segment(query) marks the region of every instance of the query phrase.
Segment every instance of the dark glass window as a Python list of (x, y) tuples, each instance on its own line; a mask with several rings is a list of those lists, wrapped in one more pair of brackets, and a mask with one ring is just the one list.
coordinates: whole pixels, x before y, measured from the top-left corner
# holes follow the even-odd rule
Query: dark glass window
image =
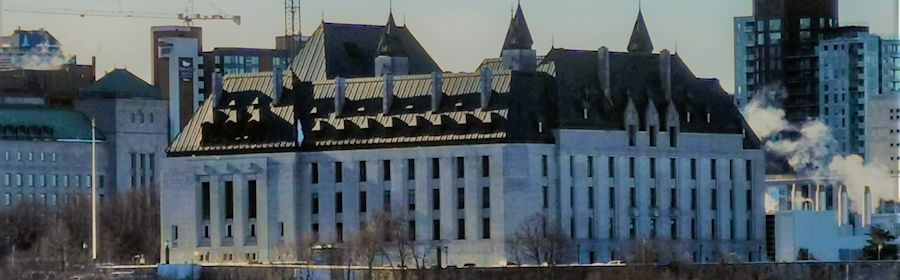
[(210, 201), (211, 197), (210, 190), (210, 182), (202, 182), (201, 185), (202, 207), (202, 214), (203, 220), (210, 220), (211, 206)]
[(226, 181), (225, 184), (225, 219), (234, 219), (234, 185), (233, 181)]
[(432, 158), (432, 179), (439, 179), (440, 177), (440, 166), (439, 159), (437, 158)]
[(482, 166), (481, 170), (482, 174), (482, 177), (486, 177), (485, 178), (490, 176), (490, 158), (487, 156), (482, 156), (481, 158)]
[(359, 164), (359, 180), (360, 182), (364, 182), (367, 181), (367, 170), (366, 161), (360, 161)]
[(257, 218), (257, 180), (248, 180), (248, 218), (252, 219)]
[(342, 162), (335, 162), (334, 167), (335, 165), (335, 171), (334, 169), (335, 175), (335, 181), (336, 183), (340, 183), (343, 182), (343, 169)]
[(318, 184), (319, 182), (319, 168), (318, 163), (311, 163), (310, 173), (311, 183), (314, 184)]
[(359, 201), (359, 211), (363, 213), (365, 213), (367, 210), (367, 193), (364, 191), (360, 191), (359, 194), (358, 203)]
[(407, 159), (407, 179), (410, 180), (415, 180), (415, 160), (413, 159)]
[(335, 195), (335, 207), (336, 213), (342, 213), (343, 211), (343, 196), (341, 192), (337, 192)]
[(462, 157), (457, 157), (456, 160), (456, 171), (457, 178), (463, 178), (465, 174), (464, 158)]
[(391, 179), (391, 165), (389, 160), (383, 160), (383, 177), (384, 181), (390, 181)]

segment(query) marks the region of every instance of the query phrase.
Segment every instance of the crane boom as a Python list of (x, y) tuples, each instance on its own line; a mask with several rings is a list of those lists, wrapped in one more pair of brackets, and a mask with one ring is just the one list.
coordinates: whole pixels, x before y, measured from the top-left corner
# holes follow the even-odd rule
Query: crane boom
[(95, 17), (130, 18), (159, 19), (175, 19), (183, 21), (186, 25), (190, 26), (194, 21), (217, 20), (230, 20), (237, 25), (241, 25), (241, 17), (236, 15), (214, 14), (202, 14), (193, 12), (193, 1), (189, 1), (188, 6), (183, 13), (175, 14), (146, 12), (130, 11), (99, 10), (87, 9), (83, 10), (77, 9), (43, 8), (13, 7), (2, 9), (3, 12), (51, 15), (65, 15), (85, 17)]

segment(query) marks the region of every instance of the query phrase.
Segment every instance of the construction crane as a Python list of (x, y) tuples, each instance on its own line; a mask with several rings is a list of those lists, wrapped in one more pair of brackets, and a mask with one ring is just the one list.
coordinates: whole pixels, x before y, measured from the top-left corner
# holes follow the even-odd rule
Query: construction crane
[(177, 19), (183, 21), (186, 26), (192, 26), (195, 21), (218, 20), (230, 20), (237, 25), (241, 25), (241, 16), (237, 15), (228, 15), (223, 13), (215, 14), (201, 14), (194, 11), (194, 0), (186, 0), (186, 5), (184, 12), (176, 14), (132, 11), (122, 10), (120, 5), (120, 10), (68, 9), (70, 8), (44, 8), (22, 7), (13, 7), (2, 9), (3, 12), (19, 13), (53, 15), (67, 15), (85, 17), (105, 17), (128, 18), (159, 19)]
[(286, 49), (290, 51), (289, 62), (293, 59), (293, 55), (297, 53), (299, 50), (302, 38), (301, 30), (299, 0), (285, 0), (285, 31)]

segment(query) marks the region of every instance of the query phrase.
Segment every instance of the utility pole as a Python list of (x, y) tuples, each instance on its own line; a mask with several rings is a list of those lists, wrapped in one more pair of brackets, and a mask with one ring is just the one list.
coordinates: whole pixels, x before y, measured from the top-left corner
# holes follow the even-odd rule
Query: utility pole
[(91, 202), (92, 224), (92, 260), (96, 262), (97, 258), (98, 231), (97, 194), (98, 196), (97, 187), (96, 160), (96, 120), (92, 118), (91, 125), (91, 132), (92, 136), (91, 147), (92, 152), (91, 157)]

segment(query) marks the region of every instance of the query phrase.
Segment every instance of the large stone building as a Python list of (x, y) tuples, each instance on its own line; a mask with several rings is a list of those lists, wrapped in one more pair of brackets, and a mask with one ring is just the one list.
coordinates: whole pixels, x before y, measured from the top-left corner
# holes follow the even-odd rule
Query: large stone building
[(640, 13), (626, 51), (554, 49), (540, 58), (532, 48), (532, 39), (520, 7), (512, 19), (500, 58), (487, 59), (474, 73), (443, 73), (406, 26), (396, 26), (392, 15), (385, 26), (322, 23), (286, 72), (229, 75), (214, 84), (213, 93), (169, 147), (162, 178), (161, 234), (172, 262), (239, 262), (279, 260), (281, 246), (305, 236), (315, 236), (320, 244), (341, 244), (351, 239), (363, 221), (383, 211), (407, 216), (418, 245), (442, 244), (447, 264), (499, 265), (514, 260), (506, 241), (528, 221), (545, 214), (552, 225), (572, 238), (578, 262), (585, 263), (627, 258), (635, 244), (650, 239), (665, 239), (682, 257), (700, 262), (713, 261), (726, 252), (745, 260), (759, 260), (764, 254), (764, 156), (757, 139), (717, 80), (696, 78), (679, 56), (664, 49), (656, 54)]

